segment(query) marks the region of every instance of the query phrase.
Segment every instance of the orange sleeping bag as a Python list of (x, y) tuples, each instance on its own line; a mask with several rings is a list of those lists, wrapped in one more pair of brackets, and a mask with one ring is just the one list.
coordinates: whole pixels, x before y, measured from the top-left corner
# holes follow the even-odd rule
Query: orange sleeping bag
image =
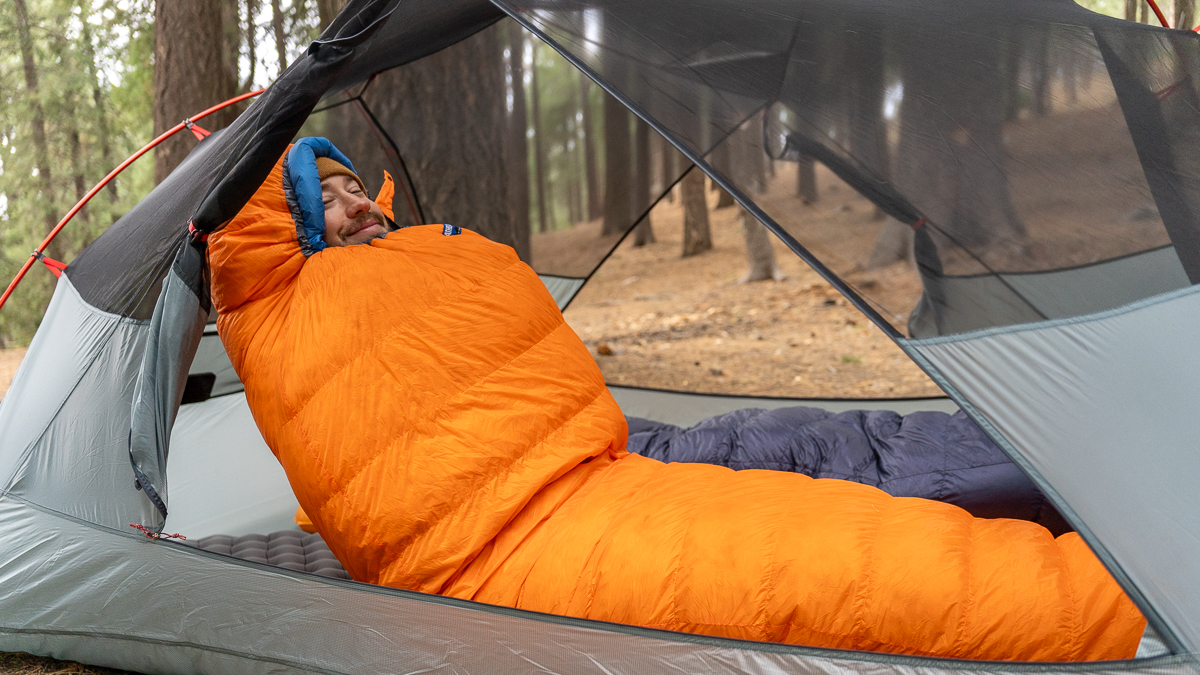
[(258, 426), (286, 471), (300, 504), (355, 580), (527, 609), (688, 632), (827, 647), (978, 659), (1083, 660), (1132, 658), (1146, 622), (1076, 534), (1055, 538), (1039, 525), (1021, 521), (979, 519), (946, 503), (895, 497), (861, 484), (772, 471), (736, 471), (708, 465), (667, 464), (625, 452), (626, 424), (589, 352), (567, 324), (536, 274), (509, 249), (466, 230), (430, 225), (400, 230), (364, 245), (325, 249), (306, 258), (299, 245), (278, 165), (251, 201), (210, 243), (213, 293), (221, 337), (242, 381)]

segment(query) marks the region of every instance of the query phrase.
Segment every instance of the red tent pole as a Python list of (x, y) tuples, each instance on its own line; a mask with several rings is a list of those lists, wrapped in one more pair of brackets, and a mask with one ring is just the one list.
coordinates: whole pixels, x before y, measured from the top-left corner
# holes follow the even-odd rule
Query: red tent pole
[(1146, 0), (1149, 5), (1157, 17), (1163, 27), (1170, 28), (1170, 26), (1165, 16), (1159, 7), (1155, 0)]
[(0, 308), (2, 308), (11, 294), (35, 262), (42, 257), (45, 249), (64, 227), (86, 204), (96, 194), (127, 167), (147, 152), (182, 129), (191, 127), (193, 122), (241, 101), (254, 97), (266, 90), (261, 89), (240, 95), (205, 110), (185, 120), (158, 136), (124, 161), (107, 175), (80, 200), (42, 241), (28, 259), (0, 297)]

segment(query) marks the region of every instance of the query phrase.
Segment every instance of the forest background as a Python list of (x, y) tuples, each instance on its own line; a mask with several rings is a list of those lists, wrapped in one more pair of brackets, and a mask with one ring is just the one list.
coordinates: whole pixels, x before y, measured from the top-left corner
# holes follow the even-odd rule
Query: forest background
[[(346, 0), (4, 0), (0, 17), (0, 282), (11, 279), (50, 229), (107, 172), (156, 135), (191, 114), (236, 95), (268, 85), (331, 21)], [(506, 132), (524, 140), (529, 184), (514, 189), (514, 215), (504, 219), (512, 231), (497, 234), (521, 251), (529, 234), (600, 217), (604, 209), (630, 209), (630, 203), (599, 203), (600, 198), (620, 202), (626, 191), (596, 189), (606, 176), (623, 177), (632, 173), (640, 142), (638, 130), (605, 118), (629, 113), (615, 109), (573, 69), (561, 67), (550, 48), (520, 31), (507, 31), (493, 43), (506, 54), (505, 87), (519, 81), (524, 96), (510, 98), (507, 118), (494, 121), (505, 128), (478, 133)], [(45, 251), (50, 258), (68, 262), (168, 174), (196, 143), (190, 134), (181, 133), (129, 168), (90, 203)], [(35, 269), (0, 313), (0, 349), (29, 344), (54, 289), (54, 276)], [(1154, 19), (1139, 0), (1082, 0), (1093, 11), (1144, 22)], [(559, 158), (559, 173), (571, 172), (572, 190), (547, 191), (548, 167), (536, 166), (538, 157)], [(1169, 10), (1174, 25), (1192, 26), (1195, 0), (1174, 0)], [(203, 125), (213, 131), (231, 122), (245, 105), (209, 118)], [(450, 100), (460, 94), (450, 87), (440, 94)], [(470, 52), (458, 51), (458, 59), (471, 59)]]

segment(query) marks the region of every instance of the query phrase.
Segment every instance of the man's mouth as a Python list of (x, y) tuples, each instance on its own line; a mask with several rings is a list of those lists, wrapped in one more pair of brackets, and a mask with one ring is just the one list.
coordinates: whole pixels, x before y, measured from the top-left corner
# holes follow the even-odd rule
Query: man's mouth
[(355, 223), (351, 225), (351, 229), (344, 237), (348, 239), (357, 235), (365, 230), (376, 227), (382, 230), (382, 225), (376, 218), (372, 217)]

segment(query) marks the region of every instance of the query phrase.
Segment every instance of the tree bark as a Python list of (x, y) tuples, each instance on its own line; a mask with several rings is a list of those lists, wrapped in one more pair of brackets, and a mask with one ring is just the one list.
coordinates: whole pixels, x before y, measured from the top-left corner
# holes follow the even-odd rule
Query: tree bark
[(319, 27), (322, 32), (329, 26), (337, 15), (345, 5), (347, 0), (316, 0), (317, 4), (319, 21)]
[[(68, 90), (63, 93), (64, 123), (67, 134), (71, 167), (72, 179), (75, 191), (75, 203), (81, 201), (85, 195), (87, 190), (83, 164), (81, 139), (79, 129), (75, 99), (75, 91)], [(89, 209), (84, 208), (78, 215), (85, 223), (91, 223)], [(60, 231), (59, 237), (64, 236)]]
[(583, 139), (587, 198), (586, 219), (590, 221), (600, 217), (602, 213), (601, 208), (601, 190), (598, 180), (597, 160), (595, 146), (595, 129), (589, 93), (591, 85), (591, 81), (583, 72), (579, 70), (579, 106), (582, 113)]
[(912, 268), (916, 265), (913, 246), (913, 232), (910, 227), (891, 217), (887, 217), (874, 243), (867, 267), (869, 269), (876, 269), (881, 268), (901, 260), (907, 261)]
[[(753, 120), (734, 132), (727, 142), (730, 155), (730, 179), (744, 191), (751, 194), (763, 194), (767, 187), (766, 156), (762, 146), (760, 129), (761, 120)], [(779, 269), (771, 241), (772, 235), (751, 213), (739, 206), (739, 218), (741, 222), (747, 254), (747, 273), (740, 279), (741, 283), (783, 279), (783, 275)]]
[[(711, 151), (709, 159), (714, 169), (728, 178), (732, 178), (732, 156), (730, 147), (731, 139), (728, 138)], [(726, 208), (735, 205), (735, 200), (729, 194), (714, 183), (712, 187), (719, 193), (716, 209)]]
[(1125, 0), (1125, 6), (1124, 19), (1130, 21), (1137, 21), (1137, 8), (1139, 3), (1145, 0)]
[[(511, 198), (514, 230), (525, 233), (527, 239), (530, 233), (530, 200), (528, 158), (528, 123), (524, 77), (523, 53), (525, 42), (525, 33), (518, 23), (511, 20), (508, 24), (507, 40), (509, 51), (509, 75), (511, 79), (512, 109), (508, 122), (508, 159), (509, 193)], [(528, 254), (523, 258), (528, 260)]]
[(605, 181), (602, 237), (625, 232), (631, 223), (631, 191), (630, 187), (631, 167), (631, 143), (629, 125), (629, 114), (623, 105), (613, 97), (606, 95), (604, 104), (605, 154)]
[(531, 87), (532, 121), (534, 144), (534, 157), (535, 189), (538, 208), (538, 218), (539, 232), (547, 232), (549, 228), (549, 217), (547, 210), (545, 171), (544, 132), (541, 118), (540, 103), (540, 93), (538, 71), (536, 42), (533, 47), (533, 57), (531, 65)]
[[(255, 16), (258, 10), (258, 0), (246, 0), (247, 16), (245, 33), (246, 37), (249, 66), (247, 76), (241, 88), (248, 91), (253, 88), (256, 66), (257, 26), (255, 22)], [(327, 4), (322, 2), (320, 6)], [(324, 23), (321, 30), (324, 30)]]
[(808, 157), (802, 155), (797, 163), (797, 196), (801, 198), (802, 202), (807, 205), (815, 204), (818, 200), (818, 190), (815, 173), (815, 161)]
[(747, 253), (748, 270), (738, 283), (747, 283), (770, 280), (781, 281), (784, 277), (778, 266), (771, 240), (772, 236), (765, 226), (746, 210), (739, 207), (741, 221)]
[(1174, 21), (1172, 25), (1177, 28), (1190, 30), (1195, 27), (1194, 0), (1174, 0)]
[[(154, 133), (158, 135), (177, 124), (186, 117), (233, 96), (238, 83), (229, 79), (223, 53), (224, 35), (222, 4), (207, 0), (155, 0)], [(178, 133), (155, 148), (155, 182), (161, 182), (183, 160), (196, 142), (190, 133)], [(206, 118), (204, 127), (212, 130), (224, 127), (233, 118), (219, 114)]]
[[(380, 73), (363, 98), (397, 146), (409, 169), (428, 222), (456, 224), (514, 248), (522, 260), (530, 261), (530, 231), (527, 220), (521, 227), (512, 207), (508, 132), (507, 89), (502, 51), (503, 23), (498, 23), (455, 45), (410, 64)], [(360, 124), (348, 127), (347, 139), (333, 140), (352, 160), (366, 181), (389, 168), (371, 132)]]
[[(1004, 162), (1005, 154), (1002, 135), (1004, 78), (1016, 75), (999, 67), (1004, 58), (998, 42), (972, 42), (971, 48), (976, 57), (967, 62), (946, 57), (953, 49), (936, 49), (926, 44), (906, 43), (899, 48), (905, 93), (900, 112), (901, 130), (892, 181), (902, 193), (921, 204), (922, 214), (934, 226), (930, 234), (938, 247), (964, 247), (987, 264), (1004, 265), (1009, 256), (1025, 256), (1029, 242), (1026, 226), (1013, 206)], [(985, 113), (950, 121), (942, 111), (968, 108)], [(977, 269), (973, 266), (959, 270), (947, 270), (947, 274), (968, 273)], [(949, 36), (949, 40), (967, 40), (966, 36)]]
[[(89, 78), (92, 88), (92, 97), (96, 115), (102, 163), (105, 172), (115, 168), (112, 156), (112, 149), (110, 137), (110, 129), (106, 99), (103, 94), (96, 60), (90, 23), (88, 19), (90, 4), (87, 0), (80, 0), (77, 4), (80, 10), (81, 30), (81, 39), (84, 57), (87, 62)], [(105, 188), (111, 203), (115, 203), (119, 197), (117, 181), (113, 180)]]
[(282, 74), (287, 67), (286, 42), (284, 26), (284, 18), (282, 13), (280, 0), (272, 0), (272, 26), (279, 65), (279, 73)]
[[(677, 178), (679, 173), (677, 160), (678, 152), (665, 138), (658, 136), (661, 151), (660, 156), (661, 167), (660, 170), (663, 177), (663, 190), (667, 190), (669, 186), (672, 187)], [(668, 202), (673, 203), (675, 190), (671, 189), (666, 196)]]
[[(25, 0), (14, 0), (18, 36), (23, 66), (27, 100), (30, 109), (32, 138), (34, 142), (34, 162), (37, 169), (42, 195), (37, 199), (42, 206), (45, 229), (47, 233), (56, 226), (57, 220), (54, 208), (54, 186), (50, 166), (44, 112), (40, 97), (38, 70), (30, 28), (30, 21)], [(64, 243), (59, 236), (51, 245), (51, 257), (61, 258)]]
[(635, 232), (634, 247), (640, 247), (657, 241), (653, 231), (650, 215), (647, 211), (651, 202), (651, 183), (650, 140), (651, 130), (648, 124), (637, 118), (634, 143), (635, 147), (635, 168), (632, 205), (635, 219), (640, 217)]
[(683, 245), (681, 257), (685, 258), (697, 255), (712, 249), (713, 245), (708, 215), (705, 187), (706, 176), (699, 168), (693, 167), (681, 181), (681, 194), (684, 210)]

